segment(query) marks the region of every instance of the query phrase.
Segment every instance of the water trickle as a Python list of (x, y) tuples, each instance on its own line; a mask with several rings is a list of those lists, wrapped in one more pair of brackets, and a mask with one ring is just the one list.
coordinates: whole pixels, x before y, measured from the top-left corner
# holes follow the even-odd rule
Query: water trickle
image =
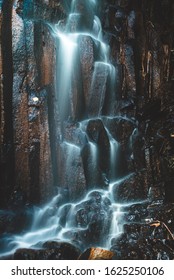
[(112, 239), (117, 237), (117, 236), (123, 232), (123, 224), (122, 220), (124, 212), (121, 209), (123, 208), (119, 206), (115, 204), (115, 206), (113, 203), (112, 208), (113, 206), (113, 211), (112, 216), (111, 225), (107, 241), (106, 246), (108, 248), (112, 247), (111, 246), (111, 243)]
[(89, 101), (88, 116), (91, 117), (97, 117), (101, 116), (105, 98), (105, 94), (106, 90), (107, 82), (109, 74), (110, 65), (106, 63), (98, 61), (94, 63), (94, 68), (89, 95)]
[(101, 23), (98, 17), (96, 16), (94, 16), (93, 32), (94, 36), (100, 41), (102, 41), (103, 36), (102, 33), (102, 28)]
[[(73, 144), (67, 142), (63, 142), (61, 146), (62, 146), (63, 150), (63, 153), (66, 153), (65, 171), (66, 176), (69, 172), (70, 174), (70, 168), (71, 170), (72, 166), (74, 166), (76, 161), (80, 156), (80, 148), (77, 146)], [(72, 174), (69, 175), (72, 176)]]
[(117, 173), (116, 175), (117, 160), (117, 156), (119, 144), (118, 143), (112, 136), (108, 129), (106, 129), (108, 136), (110, 144), (110, 177), (112, 182), (116, 177)]
[(89, 140), (90, 149), (92, 160), (92, 161), (95, 165), (97, 162), (97, 145), (94, 143), (90, 141)]
[(63, 120), (64, 118), (69, 116), (70, 106), (71, 106), (70, 102), (70, 98), (71, 98), (70, 94), (72, 90), (72, 77), (73, 65), (75, 64), (75, 60), (77, 53), (77, 47), (76, 38), (72, 37), (70, 34), (66, 36), (62, 33), (58, 33), (59, 43), (59, 45), (57, 57), (57, 81), (56, 86), (58, 94), (59, 93), (58, 97), (58, 101), (61, 119)]
[(116, 177), (116, 168), (117, 158), (118, 146), (118, 142), (116, 140), (112, 139), (110, 141), (110, 163), (111, 175), (111, 179)]

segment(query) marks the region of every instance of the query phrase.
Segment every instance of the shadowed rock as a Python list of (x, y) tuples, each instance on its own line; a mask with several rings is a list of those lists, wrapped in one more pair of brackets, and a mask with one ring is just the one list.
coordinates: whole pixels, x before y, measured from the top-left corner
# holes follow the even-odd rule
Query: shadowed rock
[(14, 260), (74, 260), (78, 258), (80, 254), (80, 250), (78, 249), (74, 246), (68, 243), (64, 243), (53, 241), (49, 241), (43, 244), (43, 249), (38, 250), (30, 249), (19, 249), (15, 252), (14, 256)]
[(97, 144), (98, 150), (98, 158), (99, 166), (103, 173), (104, 173), (107, 175), (109, 171), (109, 163), (110, 149), (110, 145), (108, 136), (104, 126), (101, 120), (99, 119), (95, 119), (97, 120), (89, 120), (87, 127), (87, 133), (91, 141), (92, 141)]
[(134, 202), (147, 199), (148, 187), (146, 180), (147, 180), (147, 176), (146, 171), (141, 171), (143, 172), (136, 173), (132, 175), (127, 179), (117, 185), (114, 186), (114, 195), (115, 201), (116, 201), (120, 203), (127, 202)]
[(131, 119), (119, 117), (114, 117), (112, 118), (104, 118), (103, 121), (104, 124), (109, 130), (114, 139), (116, 139), (116, 141), (123, 143), (128, 142), (129, 139), (135, 127), (135, 124)]

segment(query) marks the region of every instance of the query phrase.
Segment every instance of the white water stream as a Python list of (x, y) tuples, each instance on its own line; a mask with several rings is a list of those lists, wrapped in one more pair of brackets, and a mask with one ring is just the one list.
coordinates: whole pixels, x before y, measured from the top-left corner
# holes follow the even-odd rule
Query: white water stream
[[(29, 248), (33, 246), (40, 247), (40, 244), (48, 240), (55, 240), (73, 242), (75, 236), (82, 232), (87, 231), (92, 222), (94, 214), (98, 213), (103, 217), (102, 223), (102, 227), (107, 229), (107, 234), (103, 233), (103, 240), (100, 245), (100, 241), (94, 245), (109, 248), (111, 244), (111, 240), (123, 231), (123, 223), (124, 208), (128, 206), (116, 203), (114, 197), (114, 191), (121, 182), (129, 177), (126, 177), (121, 180), (110, 183), (107, 189), (96, 189), (88, 191), (86, 195), (79, 201), (75, 203), (68, 203), (62, 202), (62, 193), (57, 194), (51, 201), (41, 208), (36, 208), (33, 214), (33, 222), (30, 231), (24, 234), (13, 236), (8, 244), (5, 255), (12, 254), (18, 248)], [(109, 46), (103, 42), (102, 35), (102, 29), (100, 21), (94, 11), (98, 1), (90, 0), (86, 1), (87, 9), (93, 11), (94, 15), (93, 25), (93, 29), (91, 33), (87, 32), (70, 32), (72, 22), (78, 22), (80, 16), (77, 7), (77, 0), (72, 1), (70, 14), (66, 23), (62, 28), (62, 22), (50, 27), (56, 40), (57, 48), (57, 75), (56, 84), (57, 96), (61, 119), (63, 120), (71, 115), (74, 108), (71, 108), (70, 100), (72, 99), (72, 85), (74, 66), (76, 63), (78, 52), (78, 41), (81, 36), (89, 36), (95, 44), (100, 46), (98, 56), (102, 59), (99, 61), (95, 61), (90, 91), (94, 91), (96, 80), (102, 69), (102, 75), (105, 71), (110, 79), (110, 89), (112, 98), (111, 103), (115, 97), (115, 67), (109, 61)], [(65, 176), (69, 176), (69, 180), (70, 184), (76, 180), (76, 174), (69, 174), (70, 166), (73, 164), (72, 159), (80, 157), (81, 147), (65, 141), (61, 142), (62, 149), (68, 149), (65, 165)], [(116, 177), (116, 167), (118, 144), (106, 128), (110, 146), (110, 167), (111, 179)], [(94, 167), (98, 161), (98, 151), (96, 143), (89, 140), (86, 134), (86, 127), (89, 120), (80, 122), (80, 129), (85, 136), (90, 147), (90, 151)], [(101, 118), (101, 110), (104, 100), (98, 99), (99, 107), (97, 118)], [(79, 237), (79, 245), (84, 248), (92, 244), (82, 244), (85, 239)], [(80, 215), (79, 211), (83, 211), (83, 223)], [(90, 209), (90, 215), (87, 209), (87, 203)], [(100, 204), (97, 199), (96, 194), (100, 199)], [(110, 218), (110, 224), (107, 223)]]

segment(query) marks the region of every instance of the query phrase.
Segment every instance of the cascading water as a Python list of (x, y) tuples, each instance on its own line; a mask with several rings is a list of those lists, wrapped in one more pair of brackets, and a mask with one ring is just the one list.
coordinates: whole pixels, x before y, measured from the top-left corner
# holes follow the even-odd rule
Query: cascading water
[[(111, 240), (123, 231), (123, 221), (124, 209), (128, 204), (119, 204), (115, 199), (114, 193), (119, 183), (129, 178), (124, 176), (121, 181), (117, 179), (116, 167), (118, 144), (109, 131), (103, 124), (103, 118), (102, 116), (105, 99), (107, 98), (111, 104), (107, 104), (107, 108), (108, 116), (105, 115), (105, 119), (110, 116), (112, 118), (114, 108), (115, 96), (115, 87), (116, 71), (114, 65), (110, 64), (109, 59), (109, 47), (102, 41), (102, 30), (99, 18), (95, 15), (96, 1), (92, 0), (83, 1), (83, 8), (87, 10), (87, 14), (93, 18), (93, 25), (90, 32), (88, 31), (89, 27), (85, 21), (81, 24), (83, 30), (77, 31), (83, 16), (78, 5), (80, 1), (72, 0), (71, 10), (66, 23), (60, 22), (51, 28), (56, 41), (57, 51), (56, 87), (58, 107), (61, 123), (61, 128), (70, 120), (78, 124), (73, 137), (78, 138), (77, 143), (71, 142), (64, 139), (64, 131), (62, 131), (62, 141), (60, 144), (60, 150), (65, 156), (59, 171), (64, 166), (62, 184), (59, 189), (64, 189), (66, 180), (69, 195), (64, 197), (62, 190), (50, 202), (42, 208), (36, 208), (34, 213), (32, 226), (29, 232), (25, 234), (11, 237), (8, 243), (8, 246), (2, 255), (12, 254), (18, 248), (24, 247), (27, 248), (33, 247), (37, 248), (42, 243), (48, 240), (68, 241), (84, 249), (90, 246), (100, 246), (106, 248), (110, 248), (111, 244)], [(84, 67), (79, 66), (80, 57), (82, 57), (81, 51), (79, 45), (85, 37), (91, 43), (98, 49), (97, 58), (93, 63), (93, 70), (90, 77), (90, 86), (86, 86), (86, 91), (82, 97), (82, 88), (79, 71), (86, 71)], [(81, 170), (79, 166), (79, 157), (90, 163), (83, 166), (88, 169), (84, 176), (93, 178), (79, 199), (72, 201), (74, 187), (77, 193), (76, 187), (79, 175), (82, 177)], [(87, 149), (86, 159), (84, 159), (82, 150)], [(108, 97), (105, 94), (107, 85), (109, 89)], [(86, 115), (93, 119), (84, 119)], [(105, 138), (105, 147), (101, 142)], [(105, 165), (105, 156), (109, 158)], [(102, 183), (97, 185), (98, 180)], [(94, 180), (97, 175), (99, 179)], [(80, 141), (77, 135), (80, 135)], [(81, 114), (78, 110), (82, 110)], [(99, 188), (101, 184), (103, 188)], [(79, 80), (74, 81), (75, 78)]]

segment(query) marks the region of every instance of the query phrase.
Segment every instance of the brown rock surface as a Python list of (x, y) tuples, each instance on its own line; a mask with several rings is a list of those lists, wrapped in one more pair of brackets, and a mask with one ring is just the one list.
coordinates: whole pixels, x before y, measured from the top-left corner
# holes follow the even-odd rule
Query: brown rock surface
[(88, 249), (80, 255), (79, 260), (111, 260), (113, 258), (114, 254), (113, 252), (99, 248), (91, 248), (89, 249)]

